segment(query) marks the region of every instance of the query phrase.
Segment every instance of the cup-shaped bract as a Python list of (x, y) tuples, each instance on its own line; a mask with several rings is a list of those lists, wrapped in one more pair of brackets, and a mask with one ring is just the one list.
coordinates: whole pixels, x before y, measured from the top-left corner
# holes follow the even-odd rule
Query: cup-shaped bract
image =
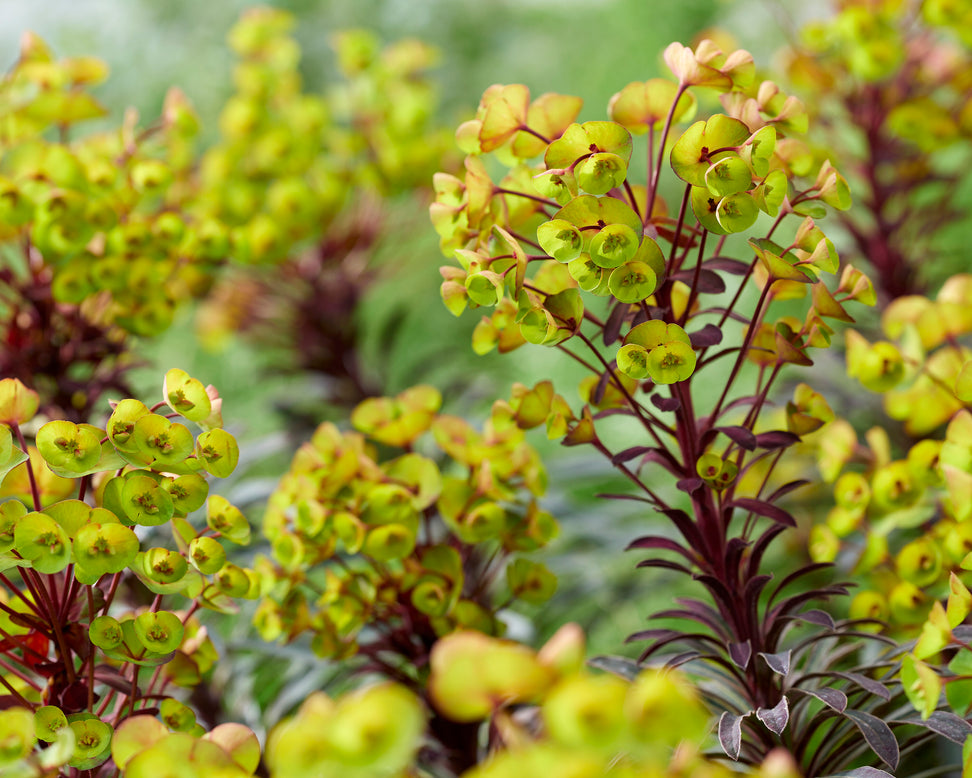
[(146, 464), (166, 466), (178, 465), (193, 453), (193, 438), (188, 428), (179, 423), (174, 423), (163, 416), (152, 413), (139, 417), (134, 425), (131, 440), (137, 452), (148, 460)]
[(188, 553), (189, 559), (195, 568), (205, 575), (211, 575), (217, 573), (226, 562), (226, 554), (225, 550), (218, 540), (207, 536), (192, 538), (189, 544)]
[(206, 501), (209, 491), (208, 481), (197, 473), (188, 473), (177, 477), (169, 481), (163, 481), (163, 485), (172, 499), (175, 515), (185, 516), (200, 508)]
[(14, 530), (14, 542), (13, 547), (22, 558), (30, 562), (30, 567), (41, 573), (50, 574), (62, 571), (71, 562), (71, 540), (61, 526), (47, 515), (37, 512), (32, 512), (17, 520)]
[(174, 367), (166, 373), (163, 385), (163, 394), (169, 407), (190, 421), (200, 422), (206, 419), (211, 413), (211, 401), (202, 382), (190, 376), (184, 371)]
[(540, 225), (537, 229), (537, 238), (542, 249), (556, 261), (564, 263), (570, 262), (580, 256), (584, 245), (584, 240), (581, 233), (575, 225), (565, 219), (553, 219)]
[(239, 459), (239, 448), (235, 439), (231, 434), (220, 428), (215, 428), (202, 433), (196, 440), (195, 449), (195, 455), (207, 472), (217, 477), (224, 478), (229, 476), (235, 469)]
[(60, 731), (68, 726), (68, 719), (62, 710), (56, 706), (50, 705), (42, 705), (34, 711), (35, 725), (35, 732), (37, 739), (49, 743), (53, 743), (58, 739)]
[(550, 599), (557, 587), (557, 577), (542, 563), (520, 557), (513, 561), (507, 568), (507, 583), (513, 596), (530, 604), (539, 605)]
[(69, 421), (59, 420), (46, 423), (38, 430), (35, 441), (39, 452), (54, 472), (60, 475), (80, 475), (97, 465), (102, 452), (100, 439), (101, 435), (93, 428), (88, 425), (78, 425)]
[(113, 730), (111, 726), (94, 715), (86, 713), (79, 713), (68, 716), (69, 726), (75, 735), (75, 747), (74, 752), (68, 764), (80, 770), (90, 769), (104, 763), (110, 756), (110, 746)]
[(28, 388), (18, 378), (5, 378), (0, 381), (0, 423), (11, 425), (20, 425), (30, 420), (36, 413), (39, 406), (40, 398), (36, 391)]
[(128, 398), (120, 401), (115, 406), (107, 424), (107, 434), (110, 441), (119, 451), (130, 452), (136, 451), (135, 443), (131, 439), (135, 424), (138, 419), (150, 413), (149, 409), (141, 402), (134, 399)]
[(481, 633), (460, 631), (441, 639), (435, 644), (431, 656), (431, 675), (429, 681), (429, 693), (433, 703), (439, 711), (455, 721), (468, 722), (484, 719), (501, 706), (508, 704), (532, 702), (545, 692), (552, 680), (551, 671), (539, 663), (532, 651), (522, 645), (489, 637)]
[(138, 470), (125, 475), (118, 495), (121, 508), (128, 519), (133, 523), (145, 526), (155, 526), (167, 523), (174, 516), (174, 507), (172, 499), (163, 486), (150, 476), (141, 474)]
[(21, 707), (12, 707), (0, 711), (0, 768), (12, 765), (30, 754), (36, 741), (35, 730), (35, 716), (29, 709)]
[(167, 611), (149, 612), (140, 613), (134, 620), (134, 630), (139, 640), (149, 652), (160, 654), (167, 654), (173, 652), (181, 645), (184, 634), (184, 628), (181, 620), (173, 613)]
[(625, 730), (624, 707), (629, 685), (616, 676), (576, 674), (561, 679), (548, 693), (543, 703), (542, 712), (544, 723), (551, 737), (564, 746), (595, 750), (611, 757), (617, 753)]
[(240, 510), (223, 497), (219, 495), (211, 495), (207, 502), (207, 525), (221, 536), (234, 543), (241, 545), (248, 545), (250, 538), (250, 525)]
[(392, 773), (406, 768), (414, 757), (421, 742), (425, 727), (425, 713), (419, 699), (401, 685), (386, 683), (367, 688), (339, 699), (327, 731), (327, 738), (333, 750), (334, 757), (353, 771), (362, 770)]
[(640, 302), (648, 298), (655, 290), (657, 282), (657, 277), (654, 270), (646, 263), (639, 261), (630, 261), (612, 270), (609, 279), (609, 287), (611, 294), (621, 302), (626, 303), (633, 303)]
[(94, 645), (105, 650), (112, 650), (120, 646), (124, 637), (121, 625), (115, 618), (109, 615), (100, 615), (92, 620), (88, 632), (89, 638)]
[(139, 541), (132, 529), (119, 523), (99, 524), (90, 522), (79, 529), (73, 540), (74, 561), (76, 566), (76, 572), (93, 581), (108, 573), (118, 573), (127, 568), (134, 560), (139, 550)]

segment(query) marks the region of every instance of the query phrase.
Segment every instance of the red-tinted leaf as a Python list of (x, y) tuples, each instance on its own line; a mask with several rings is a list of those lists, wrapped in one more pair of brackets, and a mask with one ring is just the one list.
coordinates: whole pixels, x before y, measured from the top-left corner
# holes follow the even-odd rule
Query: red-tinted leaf
[(811, 690), (799, 690), (822, 701), (826, 705), (838, 713), (843, 713), (846, 709), (848, 702), (846, 694), (840, 690), (825, 687)]
[(898, 744), (893, 733), (887, 724), (879, 718), (869, 713), (853, 709), (848, 709), (842, 714), (847, 718), (860, 730), (868, 744), (877, 756), (893, 770), (897, 768), (900, 753)]
[(616, 465), (627, 462), (652, 450), (652, 447), (642, 446), (636, 446), (624, 450), (614, 455), (611, 460), (612, 465)]
[[(698, 271), (698, 282), (696, 288), (698, 293), (713, 294), (720, 294), (726, 291), (726, 286), (721, 276), (712, 269), (703, 268)], [(695, 281), (696, 270), (693, 268), (680, 271), (672, 275), (671, 278), (682, 282), (690, 287)], [(710, 266), (709, 261), (705, 265)]]
[(96, 681), (103, 683), (120, 692), (127, 694), (131, 691), (131, 680), (124, 677), (114, 668), (107, 665), (99, 665), (95, 667), (94, 676)]
[(734, 275), (745, 276), (750, 270), (753, 263), (746, 263), (736, 259), (728, 257), (712, 257), (704, 263), (709, 268), (724, 271)]
[(831, 615), (824, 611), (817, 609), (810, 609), (799, 614), (793, 617), (794, 619), (817, 625), (822, 626), (830, 630), (834, 630), (836, 625)]
[(649, 399), (660, 411), (671, 412), (678, 410), (681, 406), (680, 400), (676, 397), (666, 397), (656, 394), (652, 394)]
[(604, 345), (608, 346), (618, 340), (625, 317), (629, 310), (629, 306), (625, 304), (616, 303), (612, 309), (605, 323), (602, 337)]
[(631, 542), (625, 550), (642, 549), (661, 549), (675, 552), (683, 556), (691, 563), (695, 563), (697, 557), (691, 550), (687, 549), (675, 541), (668, 538), (657, 536), (643, 536)]
[(691, 478), (679, 479), (676, 483), (676, 487), (680, 490), (690, 494), (701, 488), (704, 482), (701, 478), (695, 477), (689, 477)]
[(800, 442), (800, 437), (788, 431), (777, 430), (763, 433), (756, 435), (756, 443), (758, 447), (771, 450), (788, 447), (796, 443)]
[(745, 670), (748, 666), (752, 655), (752, 648), (749, 640), (742, 643), (735, 642), (729, 644), (728, 651), (730, 658), (735, 665), (741, 669)]
[(866, 676), (857, 673), (849, 672), (833, 672), (829, 675), (847, 680), (859, 686), (865, 690), (887, 701), (891, 698), (890, 692), (885, 685)]
[(691, 548), (699, 548), (703, 546), (702, 539), (699, 529), (686, 512), (680, 509), (668, 509), (668, 510), (659, 511), (668, 518), (676, 527), (688, 543)]
[(636, 565), (637, 568), (655, 567), (660, 568), (669, 569), (684, 573), (688, 575), (693, 575), (693, 571), (683, 565), (669, 560), (652, 558), (640, 561)]
[(765, 501), (748, 498), (739, 498), (729, 504), (733, 507), (736, 507), (770, 519), (784, 526), (793, 527), (797, 526), (795, 519), (786, 511)]
[(933, 711), (928, 719), (923, 720), (919, 717), (893, 720), (888, 723), (903, 723), (923, 727), (944, 737), (959, 745), (963, 745), (967, 737), (972, 734), (972, 725), (964, 719), (948, 711)]
[(742, 448), (748, 451), (754, 450), (756, 446), (756, 436), (749, 430), (744, 427), (735, 425), (725, 426), (715, 428), (721, 432)]
[(799, 578), (833, 566), (832, 563), (821, 562), (807, 565), (791, 573), (784, 578), (776, 588), (770, 598), (769, 602), (772, 603), (785, 587)]
[(770, 653), (759, 652), (759, 654), (774, 673), (785, 677), (789, 673), (791, 658), (791, 650), (784, 651), (786, 652)]
[(788, 482), (779, 487), (775, 490), (767, 497), (767, 502), (774, 503), (779, 499), (798, 488), (813, 483), (806, 479), (799, 479)]
[(720, 716), (718, 727), (718, 735), (721, 746), (727, 755), (734, 760), (738, 759), (741, 747), (741, 728), (742, 722), (745, 717), (732, 714), (727, 711)]
[(689, 334), (691, 344), (694, 349), (706, 348), (717, 345), (722, 342), (723, 334), (722, 329), (711, 323), (707, 323), (702, 329)]
[(747, 577), (753, 577), (758, 573), (761, 562), (766, 550), (773, 539), (787, 528), (782, 525), (774, 524), (767, 528), (754, 544), (747, 568)]
[(783, 696), (779, 702), (772, 708), (758, 708), (756, 711), (757, 718), (771, 731), (778, 735), (784, 731), (787, 725), (789, 718), (789, 709), (787, 697)]
[(868, 766), (857, 768), (839, 774), (845, 778), (894, 778), (894, 776), (883, 770)]

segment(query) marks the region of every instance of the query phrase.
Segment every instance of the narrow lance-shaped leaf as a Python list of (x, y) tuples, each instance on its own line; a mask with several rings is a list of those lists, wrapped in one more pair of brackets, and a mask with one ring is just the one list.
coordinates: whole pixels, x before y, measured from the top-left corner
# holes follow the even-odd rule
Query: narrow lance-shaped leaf
[(853, 709), (848, 709), (842, 714), (854, 723), (862, 733), (865, 739), (876, 755), (893, 770), (897, 768), (900, 753), (897, 741), (891, 729), (884, 721), (870, 713)]

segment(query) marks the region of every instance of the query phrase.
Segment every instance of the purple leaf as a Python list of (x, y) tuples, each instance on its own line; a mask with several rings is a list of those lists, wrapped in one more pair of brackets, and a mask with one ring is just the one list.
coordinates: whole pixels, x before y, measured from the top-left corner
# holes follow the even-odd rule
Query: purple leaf
[(770, 519), (780, 524), (790, 527), (797, 527), (795, 519), (786, 511), (765, 501), (748, 498), (738, 498), (729, 505), (737, 508), (738, 507), (756, 514)]
[(776, 501), (792, 491), (805, 485), (811, 484), (812, 482), (806, 479), (799, 479), (784, 484), (775, 490), (772, 494), (767, 497), (767, 501), (772, 503)]
[(678, 410), (681, 406), (679, 399), (675, 397), (663, 397), (657, 394), (653, 394), (649, 397), (651, 401), (659, 410), (667, 412)]
[(652, 450), (651, 447), (643, 446), (636, 446), (624, 450), (614, 455), (611, 460), (612, 465), (616, 465), (627, 462)]
[(742, 643), (730, 643), (728, 647), (729, 656), (733, 663), (742, 670), (747, 668), (752, 654), (752, 650), (749, 640)]
[(701, 534), (697, 526), (684, 510), (677, 509), (668, 509), (659, 511), (664, 515), (672, 522), (686, 540), (691, 548), (696, 548), (704, 547)]
[(951, 712), (943, 711), (934, 711), (926, 721), (918, 718), (901, 719), (891, 723), (905, 723), (923, 727), (944, 737), (959, 745), (963, 745), (968, 735), (972, 734), (972, 726), (967, 721)]
[(705, 265), (710, 268), (727, 272), (734, 275), (746, 275), (750, 270), (751, 265), (735, 259), (727, 257), (713, 257), (706, 261)]
[(650, 558), (639, 562), (636, 565), (637, 568), (646, 568), (650, 567), (674, 570), (689, 575), (693, 575), (693, 571), (685, 566), (671, 560)]
[(810, 609), (799, 614), (794, 617), (797, 620), (825, 627), (831, 630), (835, 629), (835, 623), (832, 617), (824, 611), (817, 609)]
[(891, 698), (890, 692), (885, 685), (866, 676), (857, 673), (847, 672), (835, 672), (830, 674), (832, 675), (852, 682), (869, 692), (887, 701)]
[[(720, 294), (726, 290), (726, 286), (723, 280), (717, 273), (710, 269), (702, 268), (698, 270), (698, 282), (696, 286), (697, 292), (707, 294)], [(671, 276), (672, 280), (676, 280), (681, 281), (687, 285), (692, 286), (696, 279), (696, 268), (679, 271)]]
[(700, 330), (690, 334), (690, 342), (692, 347), (696, 349), (709, 347), (717, 345), (722, 342), (723, 338), (722, 330), (714, 324), (708, 323)]
[(661, 549), (675, 552), (681, 555), (692, 563), (696, 563), (695, 555), (693, 552), (671, 539), (659, 536), (644, 536), (634, 540), (627, 546), (625, 550), (641, 549)]
[(842, 714), (847, 718), (860, 730), (868, 744), (877, 756), (893, 770), (897, 768), (900, 754), (897, 741), (889, 726), (881, 719), (869, 713), (853, 709), (848, 709)]
[(758, 708), (756, 711), (756, 716), (769, 730), (778, 735), (784, 731), (787, 725), (789, 717), (789, 710), (787, 697), (783, 696), (778, 704), (772, 708)]
[(741, 728), (742, 722), (745, 717), (732, 714), (726, 711), (722, 713), (718, 725), (718, 735), (720, 744), (727, 755), (734, 760), (738, 759), (741, 747)]
[(768, 653), (760, 652), (759, 654), (774, 673), (785, 677), (789, 671), (792, 651), (788, 650), (784, 652), (774, 653)]
[(867, 766), (858, 768), (838, 774), (843, 778), (895, 778), (892, 774), (874, 767)]
[(793, 433), (781, 430), (775, 430), (756, 435), (756, 442), (758, 447), (768, 449), (786, 448), (796, 443), (800, 442), (801, 438)]
[(825, 687), (812, 690), (802, 690), (806, 693), (822, 701), (829, 707), (839, 713), (843, 713), (846, 709), (848, 700), (846, 695), (840, 690)]
[(617, 340), (626, 315), (630, 306), (618, 303), (612, 310), (605, 323), (603, 333), (603, 342), (605, 346), (609, 346)]
[(600, 377), (591, 396), (591, 400), (594, 405), (599, 405), (602, 401), (607, 388), (608, 382), (613, 374), (611, 370), (606, 370)]
[(736, 425), (717, 427), (716, 429), (724, 434), (742, 448), (748, 451), (754, 450), (756, 446), (756, 436), (749, 430), (744, 427)]
[(690, 494), (701, 488), (704, 482), (700, 477), (690, 477), (689, 478), (679, 479), (676, 483), (676, 487), (680, 490)]

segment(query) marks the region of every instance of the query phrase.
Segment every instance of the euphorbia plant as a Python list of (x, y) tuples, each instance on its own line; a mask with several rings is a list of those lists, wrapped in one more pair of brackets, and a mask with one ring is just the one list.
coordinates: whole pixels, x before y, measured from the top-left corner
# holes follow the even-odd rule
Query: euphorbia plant
[[(460, 418), (439, 413), (442, 396), (431, 386), (417, 386), (393, 398), (372, 398), (358, 405), (350, 418), (358, 433), (343, 433), (333, 424), (325, 422), (297, 452), (289, 470), (269, 500), (262, 528), (272, 545), (272, 559), (261, 559), (256, 566), (266, 579), (265, 596), (255, 614), (255, 625), (264, 638), (292, 640), (309, 631), (312, 650), (321, 657), (342, 661), (359, 673), (377, 673), (399, 682), (427, 700), (430, 654), (437, 639), (458, 629), (474, 629), (485, 635), (499, 635), (505, 630), (498, 611), (517, 602), (541, 604), (555, 591), (556, 578), (545, 566), (524, 555), (545, 545), (557, 534), (557, 523), (535, 501), (545, 488), (545, 471), (508, 405), (498, 404), (481, 432)], [(432, 739), (424, 760), (456, 774), (478, 762), (479, 725), (434, 714), (428, 722)]]
[[(787, 409), (785, 429), (768, 425), (766, 409), (771, 390), (790, 365), (812, 366), (811, 349), (830, 345), (831, 321), (852, 322), (847, 302), (874, 303), (874, 291), (864, 274), (846, 265), (833, 292), (822, 280), (838, 271), (837, 251), (816, 223), (829, 209), (851, 206), (843, 176), (799, 138), (808, 126), (803, 104), (768, 81), (756, 82), (751, 58), (744, 50), (725, 54), (705, 40), (694, 51), (675, 43), (664, 54), (675, 81), (656, 79), (628, 84), (609, 102), (610, 121), (577, 122), (580, 100), (550, 93), (533, 100), (523, 85), (493, 86), (484, 93), (476, 118), (458, 128), (457, 139), (467, 153), (465, 178), (439, 174), (431, 214), (446, 253), (459, 263), (442, 268), (444, 303), (457, 315), (467, 307), (494, 309), (476, 329), (474, 349), (507, 351), (529, 342), (556, 348), (591, 372), (581, 387), (582, 406), (576, 412), (545, 383), (517, 390), (510, 405), (525, 428), (547, 421), (548, 433), (570, 445), (589, 445), (610, 459), (633, 483), (634, 493), (620, 496), (645, 502), (669, 521), (676, 535), (652, 534), (635, 539), (629, 547), (650, 553), (640, 565), (685, 573), (703, 586), (708, 599), (685, 597), (653, 618), (694, 621), (692, 630), (656, 626), (631, 637), (649, 643), (640, 660), (664, 655), (675, 666), (703, 659), (714, 666), (718, 684), (702, 687), (719, 718), (718, 737), (729, 758), (757, 764), (776, 746), (788, 749), (808, 776), (826, 775), (878, 758), (895, 769), (900, 751), (891, 728), (870, 710), (888, 691), (869, 677), (871, 668), (854, 673), (852, 656), (868, 636), (808, 604), (847, 592), (843, 586), (808, 584), (825, 563), (792, 567), (777, 581), (761, 567), (776, 538), (796, 522), (779, 501), (806, 481), (773, 482), (772, 471), (789, 446), (833, 417), (823, 398), (801, 385)], [(724, 109), (678, 133), (674, 127), (693, 118), (701, 88), (718, 92)], [(632, 165), (636, 136), (643, 136), (645, 178)], [(781, 302), (806, 299), (802, 321)], [(623, 432), (609, 421), (619, 416), (627, 420)]]
[(155, 775), (180, 752), (185, 756), (185, 775), (252, 775), (258, 764), (261, 750), (254, 734), (241, 725), (224, 724), (207, 733), (173, 688), (196, 686), (212, 669), (216, 653), (196, 615), (199, 608), (232, 609), (234, 599), (255, 597), (260, 590), (257, 574), (227, 561), (223, 543), (247, 543), (250, 529), (243, 515), (222, 497), (210, 495), (207, 476), (226, 477), (235, 468), (239, 454), (234, 437), (222, 428), (221, 402), (216, 392), (177, 368), (166, 373), (162, 400), (150, 408), (134, 398), (117, 401), (103, 428), (60, 419), (35, 419), (40, 397), (16, 379), (0, 380), (0, 473), (4, 474), (0, 507), (0, 681), (3, 687), (0, 739), (4, 744), (0, 764), (4, 775), (110, 775), (123, 768), (129, 776)]

